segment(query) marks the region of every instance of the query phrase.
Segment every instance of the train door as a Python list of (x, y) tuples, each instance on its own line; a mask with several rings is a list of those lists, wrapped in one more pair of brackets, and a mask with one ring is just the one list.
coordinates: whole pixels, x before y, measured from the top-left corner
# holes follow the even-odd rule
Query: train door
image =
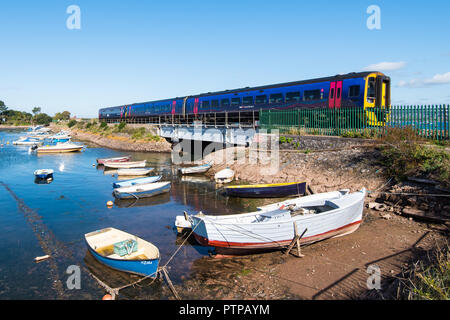
[(198, 112), (199, 98), (195, 98), (194, 101), (194, 106), (193, 111), (196, 116)]
[(339, 108), (341, 107), (342, 97), (342, 81), (336, 81), (330, 83), (329, 98), (329, 108)]
[(175, 99), (172, 103), (172, 112), (171, 110), (172, 115), (175, 115), (176, 111), (176, 103)]

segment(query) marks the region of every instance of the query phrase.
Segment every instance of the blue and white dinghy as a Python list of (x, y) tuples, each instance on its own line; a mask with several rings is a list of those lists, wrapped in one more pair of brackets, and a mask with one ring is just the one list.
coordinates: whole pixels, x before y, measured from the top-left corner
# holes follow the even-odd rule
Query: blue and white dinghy
[(153, 244), (126, 232), (111, 227), (85, 234), (86, 243), (91, 254), (100, 262), (114, 269), (144, 276), (156, 277), (160, 258), (160, 254), (158, 248)]
[(150, 177), (146, 177), (133, 179), (115, 182), (113, 184), (113, 188), (117, 188), (128, 187), (136, 185), (151, 183), (157, 182), (163, 177), (161, 176), (152, 176)]
[(165, 182), (159, 182), (143, 184), (136, 185), (128, 187), (118, 188), (114, 189), (113, 194), (116, 198), (121, 199), (138, 199), (142, 198), (155, 196), (164, 193), (169, 192), (171, 188), (171, 181)]

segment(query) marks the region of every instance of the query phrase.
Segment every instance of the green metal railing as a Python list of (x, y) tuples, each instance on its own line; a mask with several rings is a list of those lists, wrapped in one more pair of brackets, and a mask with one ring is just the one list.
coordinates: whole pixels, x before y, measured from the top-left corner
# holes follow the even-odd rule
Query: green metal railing
[(281, 133), (302, 134), (312, 134), (334, 136), (350, 136), (373, 137), (377, 136), (384, 132), (388, 127), (409, 127), (415, 130), (420, 136), (431, 139), (440, 140), (449, 140), (449, 132), (450, 105), (434, 105), (430, 106), (395, 106), (391, 107), (389, 113), (380, 108), (369, 108), (365, 110), (352, 108), (328, 109), (302, 109), (280, 110), (260, 110), (260, 127), (263, 129), (278, 129)]

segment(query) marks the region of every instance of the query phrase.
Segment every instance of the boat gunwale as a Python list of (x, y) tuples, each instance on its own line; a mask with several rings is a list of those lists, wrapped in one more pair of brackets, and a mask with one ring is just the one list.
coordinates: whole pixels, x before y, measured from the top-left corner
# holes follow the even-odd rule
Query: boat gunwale
[(271, 187), (275, 187), (288, 186), (298, 184), (306, 184), (306, 181), (302, 181), (304, 182), (295, 182), (283, 183), (265, 184), (246, 185), (242, 185), (226, 186), (225, 189), (229, 189), (248, 188), (258, 188)]

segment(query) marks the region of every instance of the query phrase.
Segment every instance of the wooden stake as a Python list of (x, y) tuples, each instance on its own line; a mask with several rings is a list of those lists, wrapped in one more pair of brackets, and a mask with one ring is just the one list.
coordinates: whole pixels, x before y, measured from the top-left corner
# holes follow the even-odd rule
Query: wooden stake
[(298, 233), (298, 231), (296, 223), (294, 221), (294, 233), (295, 235), (293, 239), (287, 249), (285, 253), (285, 255), (288, 255), (294, 246), (295, 245), (297, 246), (298, 256), (299, 257), (305, 257), (301, 253), (300, 239), (303, 237), (307, 230), (307, 227), (300, 236)]

